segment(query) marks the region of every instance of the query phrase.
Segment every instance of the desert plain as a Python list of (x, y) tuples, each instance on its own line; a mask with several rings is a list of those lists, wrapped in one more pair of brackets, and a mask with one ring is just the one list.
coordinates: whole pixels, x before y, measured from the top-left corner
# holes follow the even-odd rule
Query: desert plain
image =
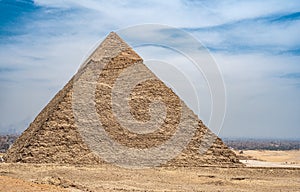
[(10, 192), (21, 191), (88, 191), (92, 192), (97, 191), (300, 191), (300, 150), (280, 151), (256, 150), (245, 150), (241, 155), (239, 151), (235, 151), (246, 165), (246, 167), (221, 167), (209, 166), (192, 168), (180, 167), (182, 168), (160, 167), (148, 169), (128, 169), (111, 165), (77, 165), (39, 164), (11, 163), (0, 163), (0, 191)]

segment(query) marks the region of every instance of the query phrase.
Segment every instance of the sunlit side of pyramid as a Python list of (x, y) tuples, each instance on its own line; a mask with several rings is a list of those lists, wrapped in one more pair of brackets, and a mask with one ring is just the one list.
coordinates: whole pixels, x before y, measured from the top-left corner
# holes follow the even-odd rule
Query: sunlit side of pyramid
[[(6, 162), (40, 163), (77, 164), (101, 164), (106, 162), (90, 148), (90, 140), (84, 139), (76, 124), (72, 106), (72, 96), (74, 92), (74, 83), (77, 77), (85, 73), (88, 69), (92, 70), (101, 68), (102, 70), (97, 82), (95, 94), (96, 109), (99, 120), (107, 133), (111, 138), (122, 145), (132, 148), (139, 148), (144, 149), (158, 146), (172, 137), (180, 123), (180, 112), (182, 108), (186, 118), (183, 121), (183, 125), (187, 126), (190, 121), (196, 122), (197, 128), (191, 139), (185, 149), (178, 155), (164, 163), (162, 166), (191, 166), (216, 165), (240, 165), (236, 155), (224, 144), (220, 138), (216, 137), (180, 99), (176, 94), (161, 81), (144, 65), (142, 60), (117, 34), (112, 32), (91, 55), (73, 78), (56, 95), (40, 113), (30, 125), (16, 141), (4, 157)], [(148, 134), (139, 134), (131, 132), (120, 124), (114, 115), (112, 108), (112, 89), (121, 72), (134, 64), (138, 65), (140, 70), (131, 75), (138, 77), (140, 73), (146, 73), (152, 76), (152, 79), (136, 85), (127, 99), (130, 106), (130, 112), (135, 119), (141, 122), (147, 122), (151, 118), (149, 112), (151, 101), (158, 99), (166, 104), (166, 116), (163, 123), (160, 128)], [(209, 140), (208, 138), (216, 138), (213, 143), (203, 155), (199, 151), (199, 147)]]

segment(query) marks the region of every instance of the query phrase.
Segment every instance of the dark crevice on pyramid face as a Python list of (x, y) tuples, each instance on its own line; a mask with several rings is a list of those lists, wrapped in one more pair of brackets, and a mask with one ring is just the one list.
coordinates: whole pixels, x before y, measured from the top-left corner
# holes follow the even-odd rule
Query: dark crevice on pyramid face
[[(112, 32), (90, 56), (72, 79), (56, 95), (40, 113), (8, 151), (4, 158), (6, 162), (42, 163), (75, 164), (99, 164), (106, 163), (103, 159), (92, 150), (78, 129), (73, 111), (72, 97), (74, 92), (73, 86), (77, 79), (89, 69), (94, 70), (103, 69), (97, 80), (95, 95), (95, 102), (96, 110), (99, 120), (107, 133), (112, 139), (124, 146), (132, 148), (143, 149), (159, 146), (171, 138), (180, 124), (181, 109), (186, 109), (187, 116), (197, 123), (197, 128), (187, 146), (175, 157), (166, 162), (161, 166), (189, 166), (220, 165), (239, 166), (240, 164), (236, 156), (215, 134), (211, 132), (171, 89), (169, 88), (161, 81), (144, 65), (142, 60), (117, 34)], [(123, 71), (134, 65), (138, 65), (140, 70), (130, 75), (137, 76), (145, 72), (154, 78), (135, 85), (127, 99), (131, 114), (137, 121), (146, 122), (152, 118), (149, 112), (151, 108), (151, 102), (158, 99), (166, 105), (166, 116), (160, 128), (148, 134), (141, 134), (132, 132), (121, 125), (113, 112), (112, 91), (116, 81)], [(202, 155), (199, 151), (200, 147), (207, 142), (207, 138), (214, 138), (214, 141)]]

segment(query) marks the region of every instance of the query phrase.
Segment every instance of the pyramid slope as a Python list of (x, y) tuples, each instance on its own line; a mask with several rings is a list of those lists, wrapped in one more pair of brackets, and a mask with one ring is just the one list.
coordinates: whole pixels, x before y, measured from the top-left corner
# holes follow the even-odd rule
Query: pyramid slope
[[(105, 162), (102, 158), (94, 153), (90, 148), (96, 141), (84, 139), (75, 122), (72, 105), (72, 98), (74, 91), (74, 82), (76, 82), (76, 78), (81, 76), (89, 69), (96, 70), (100, 68), (103, 69), (97, 81), (95, 101), (97, 114), (105, 130), (111, 138), (124, 145), (131, 148), (146, 148), (158, 146), (164, 142), (171, 138), (179, 124), (180, 113), (178, 112), (181, 108), (189, 118), (183, 121), (183, 125), (187, 124), (191, 120), (197, 123), (197, 128), (193, 136), (185, 149), (177, 156), (166, 162), (164, 166), (192, 166), (215, 165), (240, 165), (236, 155), (223, 143), (221, 139), (216, 137), (180, 99), (175, 93), (162, 82), (144, 65), (142, 60), (117, 34), (112, 32), (108, 36), (86, 61), (75, 76), (66, 84), (40, 113), (36, 118), (17, 140), (4, 157), (6, 162), (45, 163), (93, 164), (100, 164)], [(148, 113), (150, 107), (151, 99), (159, 98), (165, 103), (167, 108), (166, 119), (159, 129), (149, 134), (137, 134), (123, 128), (115, 117), (112, 111), (112, 89), (121, 72), (134, 65), (138, 66), (140, 70), (131, 76), (138, 78), (142, 74), (147, 74), (153, 78), (134, 87), (128, 102), (130, 106), (130, 113), (138, 120), (142, 122), (147, 122), (151, 118)], [(216, 138), (214, 142), (204, 154), (200, 154), (199, 148), (203, 143), (208, 142), (206, 138)]]

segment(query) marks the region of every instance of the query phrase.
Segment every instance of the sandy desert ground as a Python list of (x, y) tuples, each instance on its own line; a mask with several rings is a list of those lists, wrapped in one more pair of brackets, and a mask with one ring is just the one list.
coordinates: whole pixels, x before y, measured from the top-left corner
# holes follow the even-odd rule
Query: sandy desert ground
[(300, 168), (300, 150), (280, 151), (257, 150), (244, 150), (242, 154), (238, 153), (241, 151), (235, 151), (236, 154), (240, 157), (241, 161), (249, 167), (296, 167)]
[(272, 167), (253, 167), (253, 165), (247, 165), (251, 167), (242, 168), (210, 167), (188, 168), (166, 168), (144, 169), (126, 169), (110, 165), (94, 166), (75, 166), (43, 164), (42, 165), (32, 164), (16, 164), (0, 163), (0, 191), (75, 191), (73, 192), (82, 191), (257, 191), (300, 191), (300, 168), (297, 167), (299, 160), (300, 151), (289, 151), (285, 153), (270, 151), (244, 151), (243, 155), (248, 156), (251, 154), (253, 159), (261, 159), (261, 162), (277, 163), (296, 162), (295, 164), (290, 164), (290, 167), (282, 167), (278, 166)]

